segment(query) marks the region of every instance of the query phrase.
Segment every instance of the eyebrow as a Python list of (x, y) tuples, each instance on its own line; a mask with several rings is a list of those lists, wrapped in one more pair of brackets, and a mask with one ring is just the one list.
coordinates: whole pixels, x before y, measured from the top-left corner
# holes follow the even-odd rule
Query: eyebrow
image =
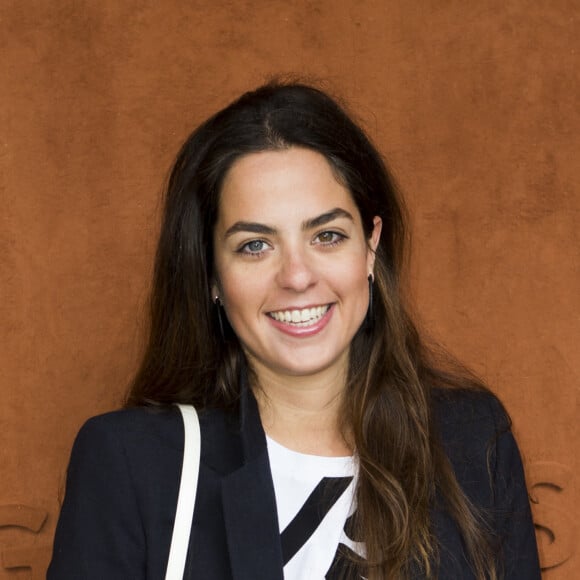
[[(331, 210), (313, 218), (303, 221), (300, 228), (304, 231), (316, 228), (331, 222), (339, 218), (346, 218), (354, 222), (353, 216), (347, 211), (341, 208), (335, 208)], [(275, 235), (277, 230), (267, 225), (255, 222), (238, 221), (229, 228), (225, 233), (225, 238), (229, 237), (238, 232), (247, 232), (266, 235)]]

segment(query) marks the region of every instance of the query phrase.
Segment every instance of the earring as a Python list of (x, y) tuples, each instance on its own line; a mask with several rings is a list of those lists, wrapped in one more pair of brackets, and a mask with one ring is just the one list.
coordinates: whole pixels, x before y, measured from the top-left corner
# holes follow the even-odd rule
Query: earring
[(217, 315), (218, 324), (222, 341), (225, 342), (225, 335), (221, 312), (222, 308), (222, 304), (221, 300), (217, 294), (213, 300), (215, 307), (215, 311)]
[(372, 273), (368, 275), (369, 302), (367, 312), (365, 319), (365, 327), (369, 332), (373, 328), (374, 324), (373, 298), (373, 293), (374, 277)]

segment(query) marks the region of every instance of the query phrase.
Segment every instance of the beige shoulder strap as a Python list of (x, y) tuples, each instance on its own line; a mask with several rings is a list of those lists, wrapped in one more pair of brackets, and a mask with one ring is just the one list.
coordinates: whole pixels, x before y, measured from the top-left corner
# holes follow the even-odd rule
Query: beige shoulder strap
[(184, 452), (180, 484), (175, 519), (165, 580), (182, 580), (184, 572), (188, 549), (192, 523), (198, 481), (200, 457), (200, 428), (198, 416), (195, 408), (191, 405), (178, 404), (184, 422)]

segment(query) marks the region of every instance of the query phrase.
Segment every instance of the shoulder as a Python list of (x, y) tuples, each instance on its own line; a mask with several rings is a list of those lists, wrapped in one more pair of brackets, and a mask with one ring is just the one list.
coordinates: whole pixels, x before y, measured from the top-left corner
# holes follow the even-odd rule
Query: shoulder
[(96, 468), (111, 472), (128, 470), (141, 480), (144, 471), (150, 470), (157, 471), (164, 468), (178, 469), (183, 451), (183, 425), (178, 408), (132, 408), (107, 413), (88, 419), (80, 429), (73, 445), (69, 467), (69, 477), (76, 471), (83, 473), (92, 473)]
[(454, 471), (458, 483), (472, 504), (478, 508), (493, 532), (497, 556), (505, 570), (505, 578), (539, 578), (539, 568), (532, 520), (520, 454), (511, 430), (511, 422), (507, 412), (498, 398), (489, 391), (447, 390), (432, 391), (432, 409), (437, 435)]
[(444, 444), (450, 440), (457, 441), (463, 439), (489, 442), (511, 429), (511, 422), (508, 414), (501, 402), (492, 392), (483, 390), (479, 391), (460, 389), (434, 389), (432, 393), (432, 406), (434, 418)]
[[(81, 428), (73, 446), (72, 459), (81, 456), (95, 456), (103, 459), (107, 457), (130, 463), (139, 469), (150, 467), (157, 471), (170, 462), (172, 466), (181, 462), (184, 448), (184, 428), (182, 416), (176, 405), (162, 407), (136, 407), (114, 411), (93, 417), (87, 420)], [(235, 447), (232, 442), (231, 432), (237, 433), (229, 414), (219, 409), (198, 410), (202, 436), (202, 460), (210, 461), (213, 454), (226, 455)]]
[(93, 417), (87, 420), (79, 431), (74, 446), (94, 445), (131, 446), (155, 443), (180, 450), (183, 448), (183, 427), (178, 408), (151, 408), (139, 407), (114, 411)]
[[(133, 578), (136, 569), (147, 566), (155, 571), (150, 577), (159, 577), (164, 566), (171, 536), (172, 515), (176, 505), (183, 451), (183, 428), (178, 409), (157, 409), (133, 408), (104, 414), (87, 420), (80, 430), (74, 443), (68, 468), (66, 490), (56, 534), (54, 555), (49, 578)], [(157, 546), (154, 550), (147, 550), (147, 544)]]

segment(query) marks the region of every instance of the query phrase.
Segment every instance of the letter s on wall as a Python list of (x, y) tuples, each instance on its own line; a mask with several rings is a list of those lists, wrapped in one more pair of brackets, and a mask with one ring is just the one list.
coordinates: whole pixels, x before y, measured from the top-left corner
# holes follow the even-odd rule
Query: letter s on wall
[(576, 534), (575, 523), (569, 514), (574, 512), (565, 505), (567, 498), (564, 492), (572, 477), (572, 471), (568, 466), (554, 462), (537, 462), (529, 465), (528, 471), (530, 495), (532, 503), (533, 517), (537, 535), (542, 571), (550, 570), (562, 566), (574, 556), (575, 540)]

